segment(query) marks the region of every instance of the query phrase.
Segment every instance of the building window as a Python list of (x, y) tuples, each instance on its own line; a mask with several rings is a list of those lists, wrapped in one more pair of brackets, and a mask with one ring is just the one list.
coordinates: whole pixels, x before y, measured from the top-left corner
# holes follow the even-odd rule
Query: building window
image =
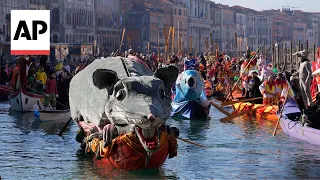
[(59, 24), (59, 9), (58, 8), (54, 8), (52, 11), (52, 24)]
[(174, 15), (178, 14), (177, 13), (177, 9), (174, 9)]
[(179, 10), (179, 16), (183, 15), (182, 14), (182, 12), (180, 8)]

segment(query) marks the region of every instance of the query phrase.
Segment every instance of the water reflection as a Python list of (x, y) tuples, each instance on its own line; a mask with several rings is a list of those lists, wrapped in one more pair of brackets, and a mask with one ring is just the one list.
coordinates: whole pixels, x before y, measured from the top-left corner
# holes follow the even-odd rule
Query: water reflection
[[(32, 112), (27, 112), (25, 113), (10, 111), (9, 114), (13, 119), (13, 121), (16, 125), (15, 127), (19, 128), (23, 133), (27, 134), (33, 131), (40, 130), (38, 129), (44, 130), (45, 133), (53, 135), (58, 133), (66, 123), (68, 121), (64, 119), (52, 121), (41, 122), (41, 120), (37, 118), (35, 118)], [(70, 130), (70, 125), (66, 130), (67, 132), (69, 128)]]

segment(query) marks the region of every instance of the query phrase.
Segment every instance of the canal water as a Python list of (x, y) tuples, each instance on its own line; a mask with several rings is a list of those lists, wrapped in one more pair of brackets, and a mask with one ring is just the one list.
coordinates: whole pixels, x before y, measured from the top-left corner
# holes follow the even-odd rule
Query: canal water
[(168, 124), (173, 125), (180, 128), (180, 137), (187, 139), (212, 148), (205, 149), (183, 142), (179, 141), (178, 157), (167, 160), (163, 167), (158, 170), (143, 170), (127, 172), (117, 170), (109, 171), (96, 167), (90, 158), (86, 158), (77, 152), (80, 148), (75, 138), (78, 129), (76, 124), (72, 123), (61, 138), (57, 135), (65, 122), (49, 123), (41, 123), (33, 118), (32, 114), (19, 114), (8, 112), (9, 104), (0, 104), (0, 175), (3, 180), (11, 179), (15, 180), (40, 179), (111, 179), (115, 178), (120, 179), (206, 179), (210, 178), (221, 179), (234, 179), (238, 178), (253, 179), (295, 179), (320, 178), (320, 152), (318, 147), (299, 140), (293, 139), (284, 135), (280, 129), (276, 137), (271, 136), (275, 123), (267, 121), (246, 118), (238, 119), (228, 123), (223, 123), (218, 120), (225, 116), (212, 107), (210, 121), (169, 120)]

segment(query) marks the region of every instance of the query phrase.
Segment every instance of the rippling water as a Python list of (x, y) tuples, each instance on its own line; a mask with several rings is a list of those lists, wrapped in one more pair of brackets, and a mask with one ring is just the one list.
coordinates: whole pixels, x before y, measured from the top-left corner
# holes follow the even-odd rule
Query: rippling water
[(229, 179), (239, 178), (266, 179), (320, 178), (320, 156), (319, 147), (311, 145), (305, 142), (288, 137), (279, 130), (279, 134), (275, 137), (271, 135), (275, 124), (267, 121), (250, 119), (246, 118), (235, 120), (229, 123), (222, 123), (218, 120), (224, 116), (215, 109), (211, 108), (211, 120), (206, 122), (201, 121), (169, 120), (168, 123), (180, 128), (180, 137), (191, 140), (200, 144), (213, 147), (208, 149), (203, 149), (187, 143), (179, 141), (178, 157), (166, 161), (165, 165), (158, 170), (143, 170), (127, 172), (117, 170), (109, 171), (95, 167), (91, 159), (78, 155), (79, 145), (74, 139), (78, 129), (72, 122), (62, 138), (57, 135), (59, 131), (65, 122), (49, 123), (41, 123), (33, 118), (32, 114), (20, 114), (8, 112), (9, 104), (0, 104), (0, 175), (4, 180), (9, 179), (106, 179), (114, 178), (133, 179), (183, 179), (206, 178)]

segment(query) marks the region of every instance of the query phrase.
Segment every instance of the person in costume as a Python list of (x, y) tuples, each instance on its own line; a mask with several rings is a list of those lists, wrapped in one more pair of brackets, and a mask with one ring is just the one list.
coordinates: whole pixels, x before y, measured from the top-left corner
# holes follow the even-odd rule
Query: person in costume
[[(252, 75), (252, 79), (251, 81), (252, 85), (251, 92), (252, 92), (252, 96), (249, 98), (255, 98), (262, 97), (262, 95), (259, 88), (262, 83), (261, 82), (260, 78), (258, 76), (258, 72), (256, 71), (254, 71), (250, 74)], [(260, 99), (256, 100), (254, 100), (254, 103), (257, 104), (262, 104), (262, 100)]]
[(19, 60), (20, 66), (19, 71), (20, 69), (20, 84), (22, 89), (25, 90), (27, 85), (27, 68), (28, 68), (27, 66), (31, 64), (31, 61), (28, 60), (24, 57), (20, 57)]
[(14, 68), (12, 74), (12, 78), (11, 83), (13, 87), (14, 90), (18, 90), (20, 87), (20, 65), (19, 58), (18, 60), (15, 67)]
[(259, 88), (260, 91), (263, 96), (263, 103), (264, 105), (277, 104), (278, 98), (278, 94), (280, 94), (281, 93), (277, 87), (277, 86), (274, 81), (274, 76), (269, 76), (267, 80), (262, 83)]
[(308, 58), (308, 54), (307, 50), (304, 50), (293, 54), (298, 56), (300, 60), (300, 64), (298, 72), (299, 82), (301, 90), (302, 99), (304, 103), (305, 107), (309, 107), (312, 103), (311, 90), (310, 90), (312, 75), (312, 66)]
[(275, 81), (276, 84), (278, 89), (280, 90), (278, 91), (282, 91), (284, 86), (286, 83), (285, 79), (284, 78), (282, 73), (278, 73), (276, 78)]
[(55, 78), (55, 73), (53, 72), (51, 72), (49, 77), (51, 78), (47, 79), (46, 86), (46, 88), (45, 93), (46, 93), (44, 102), (44, 106), (47, 110), (49, 105), (49, 103), (54, 110), (56, 109), (56, 98), (58, 98), (57, 82)]
[(195, 58), (194, 60), (192, 53), (190, 53), (189, 52), (188, 57), (187, 56), (184, 60), (184, 70), (195, 70), (197, 67), (197, 63)]

